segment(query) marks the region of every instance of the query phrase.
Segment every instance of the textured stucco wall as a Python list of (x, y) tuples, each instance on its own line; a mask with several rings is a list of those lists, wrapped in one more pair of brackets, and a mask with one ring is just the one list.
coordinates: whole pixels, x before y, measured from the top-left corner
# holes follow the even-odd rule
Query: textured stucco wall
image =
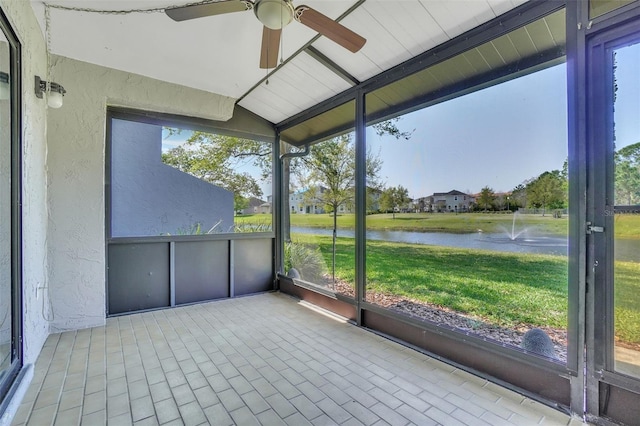
[(228, 120), (233, 112), (233, 99), (63, 57), (52, 56), (52, 80), (64, 86), (67, 91), (62, 108), (48, 111), (48, 152), (47, 159), (49, 184), (47, 195), (49, 207), (48, 251), (49, 261), (49, 281), (53, 315), (51, 326), (53, 332), (105, 324), (105, 200), (104, 193), (106, 108), (108, 104), (217, 120)]
[(111, 174), (112, 236), (117, 237), (140, 236), (156, 236), (167, 233), (175, 235), (190, 229), (197, 223), (201, 224), (204, 233), (219, 222), (219, 229), (227, 232), (233, 224), (233, 193), (191, 176), (163, 163), (161, 158), (162, 142), (162, 126), (114, 119), (111, 126)]
[(46, 203), (47, 195), (46, 150), (46, 103), (34, 96), (34, 75), (46, 75), (46, 50), (42, 33), (28, 1), (16, 0), (0, 0), (0, 6), (9, 20), (22, 45), (23, 126), (22, 131), (23, 155), (23, 210), (22, 214), (23, 222), (23, 350), (25, 364), (34, 363), (49, 332), (48, 318), (51, 314), (48, 301), (47, 238), (48, 211)]

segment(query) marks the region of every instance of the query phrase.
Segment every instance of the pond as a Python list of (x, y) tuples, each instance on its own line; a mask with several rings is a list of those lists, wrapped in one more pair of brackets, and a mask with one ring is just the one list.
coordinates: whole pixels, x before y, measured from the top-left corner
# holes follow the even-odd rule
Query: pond
[[(459, 234), (439, 232), (417, 232), (401, 231), (367, 230), (367, 239), (374, 240), (465, 248), (508, 252), (562, 255), (567, 256), (568, 242), (566, 238), (549, 235), (538, 235), (531, 233), (523, 233), (512, 240), (507, 233), (475, 233)], [(626, 240), (616, 239), (616, 260), (640, 262), (640, 240)], [(332, 230), (328, 229), (308, 227), (291, 227), (291, 233), (298, 233), (324, 235), (332, 235)], [(348, 229), (338, 229), (337, 236), (355, 238), (355, 231)]]
[[(377, 240), (406, 243), (489, 250), (512, 252), (563, 255), (567, 255), (567, 240), (562, 238), (547, 236), (535, 236), (537, 237), (520, 236), (512, 241), (506, 234), (496, 233), (476, 233), (460, 234), (437, 232), (420, 232), (373, 230), (367, 230), (367, 240)], [(324, 235), (332, 235), (332, 229), (305, 227), (291, 227), (291, 233), (298, 233)], [(353, 238), (355, 234), (354, 230), (344, 229), (337, 229), (338, 237), (349, 237)]]

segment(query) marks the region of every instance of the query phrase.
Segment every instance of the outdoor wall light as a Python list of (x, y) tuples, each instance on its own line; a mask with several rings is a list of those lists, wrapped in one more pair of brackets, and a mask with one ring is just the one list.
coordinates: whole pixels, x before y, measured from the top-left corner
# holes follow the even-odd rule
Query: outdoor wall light
[(38, 98), (43, 98), (43, 94), (46, 93), (48, 106), (52, 108), (60, 108), (63, 104), (63, 97), (66, 92), (63, 86), (57, 83), (53, 82), (49, 82), (42, 80), (39, 76), (35, 76), (35, 93)]

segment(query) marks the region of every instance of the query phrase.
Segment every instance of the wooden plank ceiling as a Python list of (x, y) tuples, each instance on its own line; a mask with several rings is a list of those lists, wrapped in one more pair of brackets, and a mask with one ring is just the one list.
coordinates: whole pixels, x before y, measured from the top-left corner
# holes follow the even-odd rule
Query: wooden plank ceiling
[[(450, 1), (434, 0), (367, 0), (341, 21), (342, 24), (365, 37), (368, 43), (355, 55), (322, 36), (311, 44), (332, 62), (338, 65), (357, 81), (364, 81), (407, 60), (502, 14), (521, 4), (525, 0), (454, 0)], [(273, 122), (278, 123), (320, 101), (330, 98), (350, 85), (345, 81), (327, 80), (327, 70), (318, 63), (310, 63), (303, 53), (281, 67), (267, 80), (249, 92), (240, 100), (239, 105)]]

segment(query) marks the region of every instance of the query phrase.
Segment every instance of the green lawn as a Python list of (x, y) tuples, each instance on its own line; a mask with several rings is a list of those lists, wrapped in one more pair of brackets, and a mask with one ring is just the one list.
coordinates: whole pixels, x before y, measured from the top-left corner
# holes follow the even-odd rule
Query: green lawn
[[(511, 231), (514, 218), (514, 214), (472, 213), (459, 214), (449, 213), (397, 213), (394, 220), (392, 214), (379, 214), (367, 216), (366, 225), (368, 229), (385, 229), (458, 233), (471, 233), (480, 231), (491, 233), (507, 231)], [(516, 233), (518, 229), (528, 228), (543, 234), (567, 235), (568, 220), (566, 216), (556, 220), (549, 214), (544, 216), (540, 215), (517, 215), (515, 225)]]
[[(367, 229), (376, 230), (399, 230), (425, 232), (471, 233), (480, 231), (487, 232), (501, 232), (505, 230), (510, 231), (513, 223), (513, 214), (472, 213), (464, 214), (442, 213), (397, 213), (394, 219), (392, 214), (375, 214), (366, 216), (366, 223)], [(568, 221), (566, 216), (560, 219), (555, 219), (550, 215), (519, 215), (516, 219), (516, 229), (522, 229), (523, 227), (534, 228), (545, 234), (551, 234), (566, 235)], [(294, 214), (290, 216), (292, 226), (305, 227), (333, 228), (333, 216), (329, 214)], [(261, 223), (270, 220), (270, 215), (244, 215), (235, 217), (236, 223)], [(355, 228), (355, 214), (342, 214), (337, 217), (338, 228), (351, 229)]]
[[(519, 323), (566, 328), (567, 296), (567, 257), (508, 253), (374, 241), (367, 241), (367, 268), (368, 286), (375, 291), (403, 296), (436, 304), (481, 317), (496, 324), (510, 326)], [(500, 232), (511, 229), (513, 215), (484, 213), (456, 214), (441, 213), (425, 214), (397, 214), (395, 220), (390, 213), (366, 216), (368, 229), (379, 229), (455, 233), (478, 232)], [(616, 262), (615, 317), (616, 338), (628, 342), (640, 343), (640, 264), (636, 262)], [(527, 227), (542, 234), (567, 235), (568, 218), (555, 219), (550, 215), (519, 215), (516, 222), (516, 229)], [(354, 239), (339, 238), (337, 255), (337, 276), (348, 282), (354, 281)], [(615, 238), (640, 239), (640, 215), (616, 215), (615, 220)], [(332, 228), (331, 214), (313, 215), (291, 214), (292, 226)], [(294, 240), (319, 247), (327, 265), (331, 265), (331, 237), (295, 234)], [(271, 215), (248, 215), (236, 217), (236, 223), (271, 224)], [(338, 215), (338, 228), (354, 228), (354, 214)]]
[(620, 214), (615, 216), (614, 220), (615, 236), (616, 238), (635, 239), (640, 239), (640, 215), (633, 215), (629, 214), (623, 215)]
[(640, 263), (630, 262), (615, 262), (614, 270), (615, 278), (614, 300), (615, 308), (615, 331), (616, 337), (624, 341), (629, 342), (640, 343)]
[[(373, 230), (396, 230), (428, 232), (472, 233), (481, 230), (485, 232), (501, 232), (505, 230), (510, 231), (513, 223), (513, 215), (509, 214), (472, 213), (464, 214), (442, 213), (397, 213), (394, 219), (392, 214), (376, 214), (366, 216), (366, 228)], [(525, 227), (539, 229), (540, 233), (566, 235), (568, 218), (555, 219), (550, 215), (519, 215), (516, 219), (516, 230)], [(299, 215), (291, 215), (292, 226), (331, 228), (333, 219), (330, 214), (312, 215)], [(353, 214), (338, 215), (338, 228), (355, 228), (355, 219)]]
[[(509, 253), (377, 241), (367, 241), (367, 288), (378, 292), (397, 295), (446, 307), (478, 317), (495, 324), (510, 327), (520, 324), (547, 326), (563, 329), (567, 328), (567, 257), (557, 256)], [(620, 300), (616, 310), (616, 334), (622, 340), (629, 342), (640, 342), (640, 266), (636, 263), (616, 262), (617, 283), (616, 300)], [(346, 282), (354, 283), (354, 240), (350, 238), (338, 238), (335, 275)], [(328, 268), (331, 264), (331, 237), (303, 234), (293, 234), (292, 241), (319, 248)]]

